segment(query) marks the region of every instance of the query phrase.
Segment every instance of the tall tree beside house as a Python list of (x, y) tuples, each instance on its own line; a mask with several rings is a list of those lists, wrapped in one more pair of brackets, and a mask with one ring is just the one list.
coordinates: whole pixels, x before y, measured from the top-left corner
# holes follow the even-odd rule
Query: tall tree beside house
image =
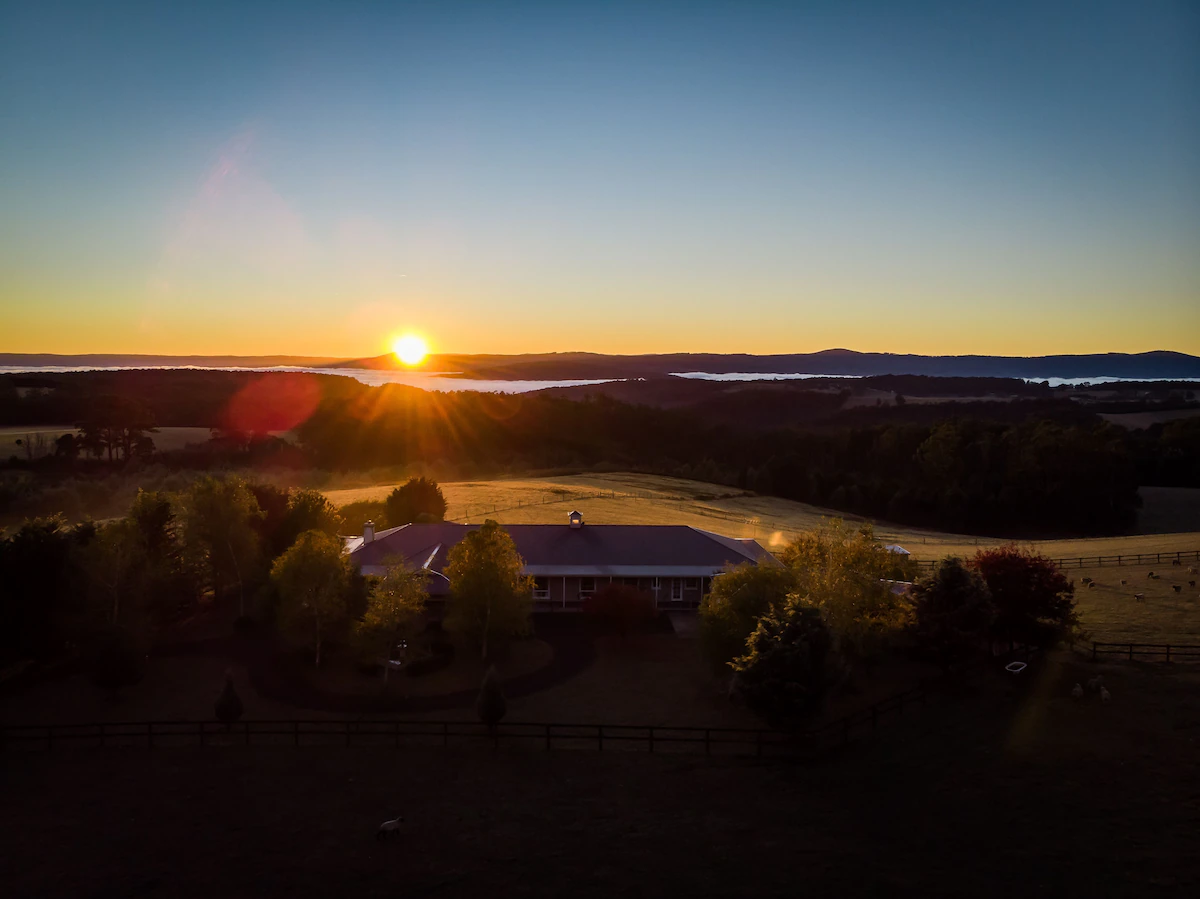
[(440, 487), (434, 480), (422, 476), (411, 479), (403, 485), (393, 490), (386, 500), (387, 522), (389, 528), (419, 521), (431, 522), (444, 520), (447, 508), (447, 503)]
[(747, 639), (757, 626), (759, 619), (781, 605), (796, 584), (792, 569), (776, 565), (743, 563), (724, 572), (713, 579), (711, 590), (703, 599), (699, 611), (701, 644), (706, 656), (717, 670), (726, 671), (731, 660), (745, 653)]
[(524, 564), (509, 533), (494, 520), (488, 520), (477, 530), (471, 531), (449, 551), (445, 574), (449, 579), (452, 591), (445, 618), (446, 626), (476, 641), (484, 659), (500, 642), (529, 633), (532, 604), (533, 579), (522, 574)]
[(906, 576), (912, 563), (887, 550), (868, 525), (853, 529), (838, 519), (820, 528), (802, 534), (783, 551), (782, 559), (793, 572), (796, 593), (820, 609), (824, 620), (834, 635), (838, 651), (845, 660), (868, 665), (889, 642), (902, 633), (911, 621), (911, 604), (906, 597), (895, 592), (887, 581)]
[(258, 563), (260, 541), (254, 526), (262, 513), (253, 494), (242, 480), (236, 477), (216, 478), (210, 476), (196, 480), (184, 498), (184, 539), (187, 549), (207, 566), (211, 574), (214, 596), (219, 598), (227, 585), (235, 586), (238, 592), (240, 615), (245, 616), (246, 585)]
[(316, 530), (310, 530), (300, 535), (293, 545), (275, 560), (270, 574), (280, 599), (280, 621), (285, 630), (308, 643), (314, 649), (314, 664), (319, 668), (323, 644), (347, 619), (350, 570), (338, 538)]
[(419, 634), (423, 625), (426, 600), (426, 573), (406, 566), (400, 561), (389, 565), (382, 577), (374, 580), (369, 587), (366, 610), (362, 618), (354, 623), (352, 635), (354, 645), (360, 657), (366, 660), (384, 659), (399, 640), (413, 641)]

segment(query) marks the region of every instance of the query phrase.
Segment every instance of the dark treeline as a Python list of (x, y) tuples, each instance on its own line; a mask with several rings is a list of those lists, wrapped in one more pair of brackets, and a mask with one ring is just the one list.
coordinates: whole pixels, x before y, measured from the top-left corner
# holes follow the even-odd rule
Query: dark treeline
[[(575, 400), (550, 392), (519, 395), (428, 392), (396, 385), (372, 388), (351, 379), (327, 376), (186, 371), (139, 371), (47, 376), (37, 390), (0, 386), (0, 413), (7, 424), (78, 422), (99, 397), (123, 397), (140, 403), (156, 425), (218, 428), (217, 439), (202, 449), (157, 455), (164, 464), (192, 468), (287, 464), (335, 471), (411, 465), (465, 477), (546, 471), (625, 469), (692, 477), (889, 520), (954, 530), (1013, 535), (1120, 532), (1135, 524), (1138, 483), (1200, 487), (1200, 419), (1185, 419), (1132, 432), (1107, 424), (1074, 403), (1062, 414), (1059, 401), (1034, 398), (1003, 403), (891, 404), (871, 419), (872, 406), (842, 411), (856, 426), (801, 428), (788, 410), (791, 404), (832, 404), (837, 394), (792, 394), (753, 390), (721, 398), (723, 416), (698, 407), (667, 409), (622, 402), (604, 396)], [(48, 470), (86, 463), (52, 458), (43, 461)], [(756, 425), (738, 424), (738, 410)]]

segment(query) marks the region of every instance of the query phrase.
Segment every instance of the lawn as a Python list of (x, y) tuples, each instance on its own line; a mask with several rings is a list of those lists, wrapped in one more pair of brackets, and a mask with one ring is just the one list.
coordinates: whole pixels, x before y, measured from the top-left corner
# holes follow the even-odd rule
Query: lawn
[[(798, 532), (818, 526), (822, 520), (841, 513), (814, 506), (695, 481), (631, 473), (616, 473), (549, 478), (451, 482), (441, 484), (448, 502), (448, 519), (477, 522), (489, 517), (504, 523), (562, 523), (571, 509), (581, 510), (587, 522), (614, 524), (684, 524), (735, 537), (753, 537), (768, 545), (779, 545)], [(1200, 550), (1200, 504), (1171, 492), (1150, 490), (1146, 500), (1147, 510), (1157, 531), (1167, 520), (1178, 524), (1184, 533), (1149, 533), (1132, 536), (1031, 541), (1021, 542), (1055, 558), (1124, 553)], [(881, 523), (875, 527), (881, 539), (901, 544), (919, 559), (935, 559), (950, 555), (971, 555), (982, 547), (1000, 545), (1008, 541)], [(335, 505), (385, 498), (395, 484), (326, 491)], [(861, 520), (844, 514), (849, 521)]]
[[(0, 871), (6, 897), (163, 896), (545, 896), (684, 895), (688, 897), (834, 895), (1019, 897), (1193, 896), (1200, 882), (1195, 823), (1200, 817), (1200, 772), (1195, 763), (1200, 677), (1121, 665), (1103, 669), (1114, 700), (1070, 700), (1070, 686), (1095, 670), (1067, 659), (1047, 668), (1036, 688), (1021, 703), (990, 688), (968, 698), (939, 700), (839, 755), (812, 765), (577, 750), (484, 749), (402, 750), (362, 747), (61, 750), (8, 756), (0, 770), (0, 829), (6, 836)], [(401, 838), (381, 844), (373, 838), (378, 823), (398, 813), (407, 819)]]

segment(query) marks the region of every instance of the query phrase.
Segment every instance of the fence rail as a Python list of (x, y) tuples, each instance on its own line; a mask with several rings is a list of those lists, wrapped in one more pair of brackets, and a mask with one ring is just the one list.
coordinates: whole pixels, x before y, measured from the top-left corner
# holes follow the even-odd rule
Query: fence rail
[(815, 756), (847, 744), (876, 729), (885, 718), (898, 715), (928, 699), (925, 684), (886, 698), (864, 709), (804, 732), (789, 733), (763, 728), (689, 727), (646, 725), (545, 723), (502, 723), (493, 732), (474, 722), (340, 719), (310, 720), (244, 720), (227, 727), (215, 721), (178, 720), (39, 725), (7, 725), (0, 727), (0, 751), (21, 749), (50, 750), (63, 746), (92, 747), (267, 746), (366, 745), (400, 747), (448, 747), (452, 744), (495, 748), (502, 744), (546, 751), (580, 749), (761, 757), (790, 757)]
[(1175, 661), (1179, 662), (1200, 661), (1200, 644), (1153, 644), (1129, 642), (1093, 642), (1091, 656), (1093, 661), (1098, 661), (1100, 656), (1109, 655), (1120, 656), (1132, 661), (1139, 657), (1150, 658), (1163, 658), (1168, 662)]
[[(1063, 569), (1114, 566), (1133, 566), (1153, 564), (1158, 565), (1181, 565), (1185, 562), (1200, 561), (1200, 551), (1168, 551), (1164, 552), (1108, 555), (1054, 559), (1054, 563)], [(917, 560), (917, 565), (923, 569), (931, 569), (939, 564), (938, 560)]]

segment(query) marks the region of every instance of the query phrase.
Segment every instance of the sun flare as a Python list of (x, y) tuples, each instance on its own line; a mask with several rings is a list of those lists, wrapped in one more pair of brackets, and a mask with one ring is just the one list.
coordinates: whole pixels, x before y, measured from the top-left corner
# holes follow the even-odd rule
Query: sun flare
[(397, 338), (393, 341), (392, 348), (394, 354), (404, 365), (413, 366), (420, 364), (426, 357), (428, 353), (428, 348), (424, 339), (418, 335), (412, 334), (406, 334)]

